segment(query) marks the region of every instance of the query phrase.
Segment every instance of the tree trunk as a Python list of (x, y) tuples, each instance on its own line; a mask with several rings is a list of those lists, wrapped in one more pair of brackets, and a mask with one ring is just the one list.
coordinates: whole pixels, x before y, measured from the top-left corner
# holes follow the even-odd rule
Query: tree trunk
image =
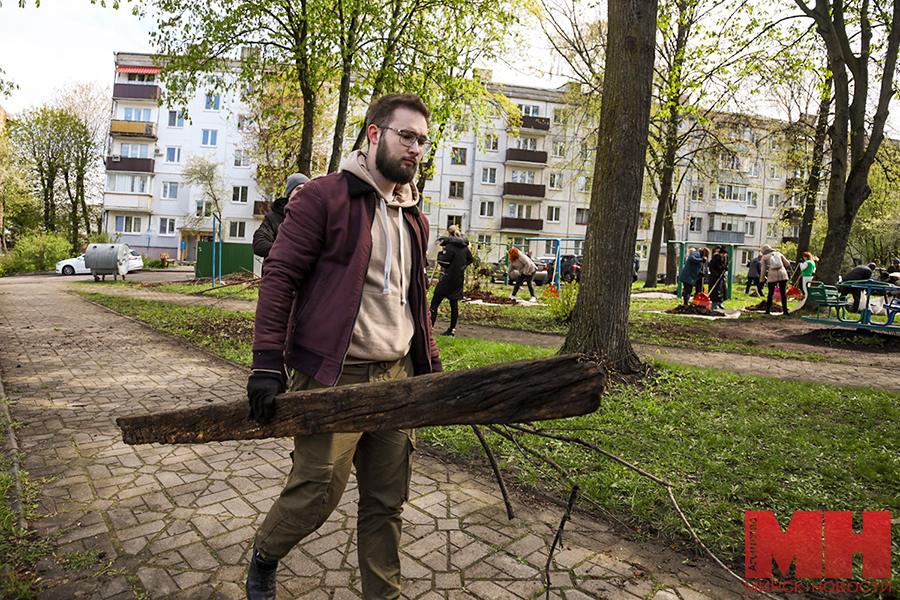
[(824, 160), (825, 143), (828, 129), (828, 118), (832, 101), (831, 94), (831, 76), (826, 81), (827, 89), (823, 94), (819, 108), (813, 143), (813, 149), (808, 180), (804, 191), (805, 195), (805, 203), (798, 243), (796, 260), (798, 264), (802, 261), (803, 252), (809, 251), (812, 232), (816, 211), (816, 202), (821, 182), (821, 173)]
[(620, 372), (631, 373), (641, 370), (641, 362), (631, 345), (628, 333), (628, 325), (634, 246), (640, 214), (641, 195), (648, 137), (655, 45), (657, 0), (610, 0), (606, 74), (603, 93), (584, 262), (580, 288), (569, 332), (562, 352), (597, 352)]
[(159, 443), (194, 443), (344, 432), (359, 432), (458, 424), (508, 423), (561, 418), (589, 413), (598, 409), (607, 378), (603, 366), (582, 354), (493, 365), (467, 370), (434, 374), (394, 381), (286, 393), (277, 397), (275, 420), (264, 427), (247, 420), (248, 406), (243, 400), (152, 414), (121, 417), (116, 422), (123, 432), (123, 442), (130, 444)]
[(353, 63), (356, 52), (357, 36), (357, 29), (359, 21), (359, 14), (353, 14), (342, 52), (341, 77), (339, 85), (339, 95), (331, 155), (328, 166), (328, 173), (337, 172), (343, 153), (343, 143), (348, 111)]

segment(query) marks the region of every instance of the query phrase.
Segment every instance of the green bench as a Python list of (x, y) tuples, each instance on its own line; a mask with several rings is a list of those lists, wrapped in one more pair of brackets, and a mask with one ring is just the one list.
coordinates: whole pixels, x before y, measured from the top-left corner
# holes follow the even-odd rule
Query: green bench
[(819, 281), (812, 281), (807, 284), (807, 301), (813, 303), (817, 309), (816, 319), (820, 319), (822, 309), (826, 309), (826, 318), (830, 317), (832, 308), (834, 309), (836, 318), (841, 321), (846, 322), (851, 322), (858, 321), (858, 319), (849, 319), (846, 315), (846, 308), (852, 305), (852, 301), (848, 299), (842, 299), (836, 287), (835, 286), (827, 285)]

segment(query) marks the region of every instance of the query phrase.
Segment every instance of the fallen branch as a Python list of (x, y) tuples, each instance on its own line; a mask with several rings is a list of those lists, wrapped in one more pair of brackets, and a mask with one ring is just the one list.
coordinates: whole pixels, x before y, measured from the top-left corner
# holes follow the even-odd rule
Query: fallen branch
[(243, 400), (151, 414), (120, 417), (117, 421), (126, 444), (161, 443), (200, 443), (231, 440), (256, 439), (325, 433), (375, 431), (445, 425), (506, 423), (553, 419), (590, 413), (598, 408), (606, 381), (605, 368), (581, 355), (568, 355), (536, 360), (528, 360), (387, 382), (327, 388), (282, 394), (276, 398), (276, 412), (272, 422), (264, 426), (247, 420), (248, 404)]

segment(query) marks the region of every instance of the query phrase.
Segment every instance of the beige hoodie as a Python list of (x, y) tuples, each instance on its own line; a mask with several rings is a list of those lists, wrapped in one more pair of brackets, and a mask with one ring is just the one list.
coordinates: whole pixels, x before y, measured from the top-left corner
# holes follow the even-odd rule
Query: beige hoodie
[(411, 272), (411, 242), (409, 230), (404, 224), (402, 210), (417, 205), (418, 191), (412, 184), (396, 186), (394, 197), (387, 199), (381, 198), (366, 165), (366, 153), (358, 149), (342, 161), (340, 170), (350, 172), (374, 187), (378, 198), (371, 230), (372, 248), (360, 306), (345, 363), (351, 364), (398, 360), (408, 354), (415, 327), (412, 312), (407, 299)]

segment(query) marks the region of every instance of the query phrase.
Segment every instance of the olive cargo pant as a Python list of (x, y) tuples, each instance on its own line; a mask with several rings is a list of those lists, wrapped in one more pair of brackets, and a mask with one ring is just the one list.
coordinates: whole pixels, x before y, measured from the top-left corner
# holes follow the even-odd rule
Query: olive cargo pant
[[(400, 546), (403, 504), (408, 498), (414, 446), (414, 430), (328, 434), (295, 437), (294, 441), (293, 466), (282, 493), (268, 513), (255, 539), (256, 550), (267, 560), (280, 560), (298, 543), (324, 523), (339, 503), (347, 484), (352, 466), (356, 469), (358, 488), (358, 557), (364, 599), (369, 600), (392, 600), (400, 598)], [(395, 362), (345, 366), (337, 386), (407, 378), (413, 374), (412, 360), (408, 357)], [(309, 377), (295, 372), (291, 382), (291, 391), (325, 387)]]

